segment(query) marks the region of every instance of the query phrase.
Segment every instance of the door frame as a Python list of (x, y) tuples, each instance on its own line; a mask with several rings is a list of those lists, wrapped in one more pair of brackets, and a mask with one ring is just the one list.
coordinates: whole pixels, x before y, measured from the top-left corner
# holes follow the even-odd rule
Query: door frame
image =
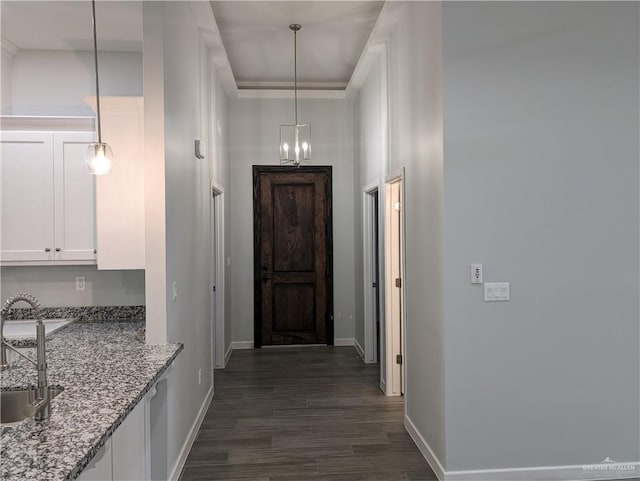
[[(363, 222), (364, 304), (364, 363), (375, 363), (379, 361), (376, 346), (377, 342), (376, 321), (376, 300), (371, 288), (376, 275), (373, 269), (375, 255), (378, 260), (378, 297), (379, 303), (378, 310), (380, 317), (379, 322), (381, 327), (380, 334), (381, 354), (384, 346), (384, 262), (384, 239), (383, 192), (383, 182), (379, 180), (367, 185), (363, 189)], [(377, 214), (378, 234), (378, 250), (374, 253), (374, 239), (373, 235), (374, 227), (374, 194), (378, 194), (378, 210)]]
[[(224, 227), (224, 188), (212, 180), (211, 185), (211, 212), (212, 216), (211, 223), (211, 265), (212, 273), (211, 277), (212, 283), (210, 287), (211, 296), (212, 326), (212, 347), (214, 355), (212, 357), (213, 369), (220, 369), (225, 367), (228, 359), (225, 350), (225, 283), (224, 240), (225, 236)], [(214, 285), (216, 289), (214, 294), (213, 289)]]
[[(405, 200), (406, 196), (404, 168), (389, 174), (385, 179), (384, 200), (384, 266), (385, 286), (384, 290), (385, 322), (384, 326), (385, 336), (384, 350), (385, 354), (385, 395), (390, 396), (398, 396), (406, 394), (406, 366), (407, 362), (405, 345), (406, 341), (406, 270), (405, 255), (406, 207)], [(400, 276), (401, 280), (400, 303), (400, 325), (394, 325), (391, 310), (391, 301), (392, 291), (395, 287), (392, 282), (388, 282), (386, 278), (391, 272), (390, 259), (387, 254), (391, 241), (391, 231), (390, 227), (392, 218), (393, 208), (391, 204), (391, 186), (396, 183), (401, 183), (400, 201), (401, 205), (400, 216), (400, 237), (399, 241), (400, 253)], [(399, 352), (394, 347), (392, 340), (400, 335)], [(395, 360), (397, 354), (402, 354), (402, 362), (399, 367)]]
[(254, 348), (262, 348), (261, 329), (262, 287), (260, 250), (260, 242), (261, 220), (258, 214), (260, 210), (260, 185), (259, 178), (261, 173), (323, 173), (327, 175), (326, 198), (326, 216), (325, 220), (326, 230), (325, 236), (326, 242), (327, 261), (326, 265), (327, 295), (326, 317), (325, 321), (327, 346), (334, 345), (334, 315), (333, 310), (334, 306), (333, 257), (332, 172), (332, 166), (316, 166), (302, 165), (297, 167), (289, 166), (277, 166), (253, 165), (253, 209), (254, 263)]

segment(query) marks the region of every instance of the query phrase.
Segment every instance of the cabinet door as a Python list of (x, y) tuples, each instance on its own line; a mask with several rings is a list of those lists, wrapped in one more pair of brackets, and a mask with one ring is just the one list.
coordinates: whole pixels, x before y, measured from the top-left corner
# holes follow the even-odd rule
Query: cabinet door
[(43, 132), (28, 132), (12, 131), (0, 133), (1, 150), (0, 165), (0, 187), (1, 191), (0, 226), (1, 257), (3, 261), (45, 261), (54, 259), (53, 216), (53, 137), (51, 133)]
[(149, 478), (146, 473), (146, 453), (145, 444), (146, 440), (145, 429), (145, 401), (141, 400), (131, 413), (129, 413), (121, 425), (117, 428), (112, 437), (113, 473), (113, 479), (120, 481), (143, 481)]
[(98, 451), (94, 457), (89, 463), (81, 472), (76, 481), (111, 481), (115, 479), (113, 475), (112, 466), (112, 441), (110, 437), (103, 447)]
[(55, 248), (56, 260), (72, 261), (77, 260), (95, 260), (96, 237), (95, 232), (95, 177), (88, 172), (85, 161), (85, 155), (89, 144), (93, 141), (95, 135), (91, 132), (70, 132), (68, 133), (54, 133), (54, 181), (55, 203)]

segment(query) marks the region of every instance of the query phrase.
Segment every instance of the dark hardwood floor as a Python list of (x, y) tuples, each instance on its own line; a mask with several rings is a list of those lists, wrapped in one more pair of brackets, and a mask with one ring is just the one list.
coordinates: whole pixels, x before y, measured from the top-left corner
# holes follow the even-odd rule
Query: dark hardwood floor
[(352, 347), (310, 347), (306, 348), (271, 348), (247, 351), (235, 351), (226, 369), (215, 372), (215, 395), (188, 458), (181, 477), (182, 481), (228, 480), (261, 481), (410, 481), (436, 480), (435, 476), (403, 427), (403, 398), (385, 397), (378, 387), (378, 365), (365, 365)]

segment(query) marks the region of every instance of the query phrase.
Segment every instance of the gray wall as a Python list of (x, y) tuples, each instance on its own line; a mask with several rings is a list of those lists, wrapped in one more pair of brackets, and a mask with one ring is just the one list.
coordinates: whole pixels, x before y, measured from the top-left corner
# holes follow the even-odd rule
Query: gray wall
[[(609, 456), (619, 462), (639, 460), (639, 256), (639, 168), (639, 68), (638, 3), (541, 3), (444, 3), (445, 297), (446, 325), (446, 470), (594, 464)], [(484, 281), (511, 281), (510, 303), (484, 303), (482, 287), (469, 284), (469, 263), (484, 263)]]
[[(408, 418), (443, 463), (445, 454), (444, 353), (443, 227), (442, 76), (441, 5), (436, 2), (397, 2), (393, 8), (398, 21), (386, 44), (386, 57), (379, 58), (371, 70), (355, 101), (357, 179), (353, 187), (360, 192), (365, 185), (405, 168), (405, 198), (404, 209), (406, 225), (406, 269), (404, 286), (406, 298), (406, 384), (405, 399)], [(360, 246), (358, 255), (361, 266), (362, 227), (359, 219), (355, 245)], [(388, 159), (385, 158), (381, 136), (389, 135)], [(357, 269), (356, 286), (362, 286), (362, 269)], [(362, 196), (359, 192), (359, 204), (355, 206), (361, 220)], [(362, 303), (362, 289), (359, 289), (358, 303)]]
[[(231, 196), (232, 254), (232, 301), (233, 341), (253, 341), (253, 215), (252, 164), (279, 165), (279, 125), (291, 123), (293, 114), (293, 101), (288, 99), (282, 100), (241, 99), (230, 101), (230, 135), (231, 181), (233, 188)], [(333, 165), (334, 303), (335, 325), (335, 337), (352, 339), (354, 335), (354, 316), (353, 193), (352, 103), (346, 100), (301, 100), (299, 104), (299, 118), (312, 124), (313, 165)]]
[[(98, 271), (95, 266), (50, 266), (34, 267), (1, 267), (0, 272), (0, 302), (17, 292), (26, 292), (35, 296), (45, 307), (145, 305), (145, 290), (144, 271), (135, 270), (131, 271)], [(75, 291), (75, 276), (85, 276), (86, 287), (84, 291)]]
[[(11, 98), (10, 113), (14, 115), (79, 115), (94, 116), (93, 110), (82, 101), (85, 96), (95, 96), (95, 77), (92, 52), (80, 51), (20, 50), (14, 56), (11, 63)], [(142, 52), (100, 52), (100, 94), (106, 96), (142, 96)]]

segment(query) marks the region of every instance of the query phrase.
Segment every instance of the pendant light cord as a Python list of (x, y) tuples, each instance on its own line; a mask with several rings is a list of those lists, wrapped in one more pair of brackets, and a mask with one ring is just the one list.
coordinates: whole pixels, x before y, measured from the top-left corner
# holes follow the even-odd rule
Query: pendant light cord
[(100, 102), (99, 87), (98, 64), (97, 43), (96, 20), (95, 4), (95, 0), (92, 0), (93, 28), (94, 54), (95, 73), (96, 89), (97, 120), (97, 131), (98, 143), (102, 143), (101, 134), (101, 125)]
[(297, 92), (297, 30), (294, 30), (294, 93), (295, 115), (295, 124), (297, 128), (298, 122), (298, 113), (297, 109), (298, 105)]

